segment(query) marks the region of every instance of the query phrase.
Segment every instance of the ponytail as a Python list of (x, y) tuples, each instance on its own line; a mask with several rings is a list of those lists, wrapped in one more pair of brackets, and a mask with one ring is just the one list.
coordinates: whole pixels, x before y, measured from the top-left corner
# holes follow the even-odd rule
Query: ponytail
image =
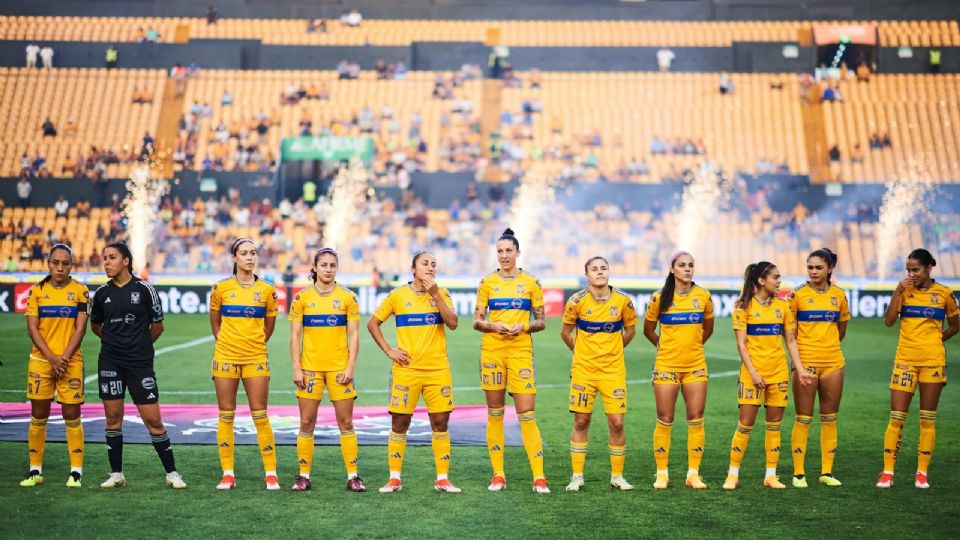
[(833, 270), (836, 266), (839, 257), (831, 250), (828, 248), (824, 247), (810, 253), (807, 259), (815, 257), (823, 259), (828, 268), (827, 282), (828, 286), (832, 281), (832, 274)]
[(775, 268), (774, 264), (767, 261), (762, 261), (748, 265), (744, 273), (744, 281), (742, 290), (738, 302), (739, 308), (748, 309), (750, 304), (756, 293), (758, 280), (765, 277), (771, 270)]
[(670, 307), (672, 305), (675, 291), (676, 281), (675, 277), (672, 272), (668, 273), (661, 292), (659, 310), (659, 315), (664, 314)]

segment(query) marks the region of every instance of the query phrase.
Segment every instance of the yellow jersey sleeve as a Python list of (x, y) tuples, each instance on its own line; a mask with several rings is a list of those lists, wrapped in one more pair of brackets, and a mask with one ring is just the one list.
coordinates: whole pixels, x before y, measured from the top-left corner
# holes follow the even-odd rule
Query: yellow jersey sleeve
[(945, 295), (945, 305), (946, 317), (954, 317), (960, 315), (960, 307), (958, 307), (958, 303), (956, 298), (952, 290), (948, 289)]
[(850, 321), (851, 317), (848, 300), (847, 299), (846, 294), (841, 294), (839, 302), (840, 302), (840, 321), (843, 322)]
[(347, 291), (346, 308), (347, 321), (360, 321), (360, 313), (358, 301), (356, 295), (351, 291)]
[(480, 280), (477, 291), (476, 307), (484, 310), (487, 308), (489, 300), (489, 289), (487, 283), (488, 277)]
[(32, 285), (28, 294), (27, 304), (25, 310), (25, 317), (37, 317), (39, 312), (39, 289), (38, 285)]
[(544, 299), (544, 294), (543, 290), (542, 285), (539, 279), (532, 279), (531, 302), (532, 308), (536, 309), (544, 307), (545, 304)]
[(384, 299), (374, 312), (373, 316), (382, 322), (386, 321), (395, 311), (395, 297), (398, 291), (394, 290)]
[(732, 324), (734, 330), (747, 330), (747, 313), (745, 309), (741, 307), (735, 307), (733, 314)]
[(632, 327), (637, 325), (639, 318), (637, 311), (632, 301), (628, 297), (624, 296), (625, 300), (622, 310), (623, 314), (622, 319), (624, 327)]
[(659, 320), (659, 305), (661, 293), (659, 292), (654, 292), (651, 296), (647, 304), (644, 318), (646, 321), (655, 322)]
[(304, 294), (304, 291), (300, 291), (295, 297), (290, 307), (288, 317), (291, 322), (302, 322), (303, 318), (303, 309), (302, 298)]
[(209, 305), (209, 311), (221, 311), (222, 299), (220, 290), (219, 283), (215, 283), (212, 287)]
[(266, 294), (265, 317), (276, 317), (279, 312), (277, 291), (274, 286), (268, 284), (268, 293)]
[(710, 319), (714, 318), (714, 304), (712, 300), (712, 294), (707, 293), (705, 302), (704, 313), (704, 319)]
[(582, 292), (577, 292), (568, 301), (565, 306), (562, 319), (562, 323), (568, 325), (576, 325), (579, 314), (579, 303), (582, 298)]
[(783, 329), (785, 332), (788, 331), (796, 332), (797, 328), (797, 319), (794, 313), (789, 309), (789, 305), (785, 301), (779, 300), (783, 305), (782, 311), (783, 317)]

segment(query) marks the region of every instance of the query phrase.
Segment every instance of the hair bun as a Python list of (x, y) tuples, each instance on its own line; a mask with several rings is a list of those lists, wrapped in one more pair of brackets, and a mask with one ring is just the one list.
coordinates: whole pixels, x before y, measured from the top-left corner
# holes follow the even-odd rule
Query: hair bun
[(515, 235), (514, 231), (510, 228), (509, 227), (505, 229), (502, 234), (504, 236), (513, 236)]

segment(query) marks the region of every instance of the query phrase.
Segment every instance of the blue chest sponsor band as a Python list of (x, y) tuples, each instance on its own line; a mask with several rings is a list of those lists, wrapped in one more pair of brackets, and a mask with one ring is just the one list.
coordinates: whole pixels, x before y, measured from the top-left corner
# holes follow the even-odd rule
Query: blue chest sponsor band
[(442, 318), (439, 312), (432, 312), (428, 313), (422, 313), (399, 315), (396, 316), (396, 325), (399, 329), (401, 327), (420, 326), (425, 326), (442, 324)]
[(778, 336), (782, 334), (782, 324), (778, 323), (770, 323), (766, 324), (747, 324), (747, 334), (751, 336)]
[(489, 300), (488, 307), (491, 310), (524, 310), (529, 311), (531, 308), (531, 302), (529, 298), (494, 298)]
[(223, 305), (221, 311), (221, 315), (225, 317), (250, 318), (264, 318), (266, 313), (266, 308), (262, 306), (225, 305)]
[(312, 315), (303, 315), (303, 327), (345, 327), (347, 324), (347, 316), (340, 314), (316, 314)]
[(797, 318), (798, 322), (825, 322), (832, 323), (840, 321), (840, 315), (839, 311), (825, 310), (804, 310), (802, 311), (798, 311)]
[(673, 324), (700, 324), (704, 321), (703, 312), (684, 312), (680, 313), (665, 313), (660, 315), (659, 318), (660, 323), (668, 325)]
[(945, 310), (941, 308), (922, 306), (916, 306), (904, 305), (901, 310), (901, 317), (910, 318), (918, 318), (935, 319), (941, 321), (945, 319)]
[(578, 318), (576, 325), (578, 330), (590, 333), (600, 333), (598, 332), (609, 333), (620, 332), (623, 328), (623, 324), (622, 320), (608, 322), (588, 321)]

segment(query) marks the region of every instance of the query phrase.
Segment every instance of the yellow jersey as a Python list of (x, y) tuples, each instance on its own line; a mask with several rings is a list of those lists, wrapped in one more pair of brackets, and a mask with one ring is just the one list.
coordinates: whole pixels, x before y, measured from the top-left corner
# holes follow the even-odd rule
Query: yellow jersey
[(625, 294), (611, 287), (610, 297), (605, 302), (600, 302), (587, 290), (582, 290), (574, 294), (566, 304), (563, 317), (563, 324), (575, 325), (577, 329), (572, 364), (572, 370), (592, 379), (610, 379), (625, 376), (626, 371), (622, 333), (622, 329), (637, 325), (638, 316), (631, 299)]
[[(478, 287), (476, 307), (488, 310), (488, 320), (510, 326), (521, 323), (528, 324), (533, 310), (544, 307), (542, 286), (537, 278), (521, 270), (517, 276), (507, 277), (497, 272), (493, 272), (482, 279)], [(528, 357), (532, 355), (532, 336), (526, 331), (517, 336), (508, 336), (497, 333), (483, 333), (481, 339), (481, 350), (505, 356)]]
[(790, 308), (797, 322), (797, 341), (801, 360), (804, 366), (823, 366), (844, 364), (844, 358), (841, 348), (838, 323), (850, 320), (850, 314), (846, 295), (842, 289), (832, 286), (821, 292), (806, 283), (796, 288), (789, 297)]
[(302, 369), (312, 371), (339, 371), (347, 368), (349, 357), (347, 337), (347, 321), (359, 321), (359, 309), (357, 299), (353, 292), (338, 285), (331, 292), (322, 294), (313, 285), (299, 292), (294, 298), (289, 311), (289, 321), (301, 322), (303, 329), (300, 360)]
[(784, 349), (782, 336), (785, 331), (796, 331), (796, 321), (788, 303), (775, 296), (768, 306), (763, 306), (755, 298), (751, 300), (749, 309), (735, 308), (733, 319), (733, 330), (746, 330), (746, 343), (750, 359), (757, 373), (770, 382), (788, 379), (787, 357)]
[(219, 334), (215, 341), (214, 360), (236, 364), (249, 364), (262, 362), (268, 359), (264, 322), (265, 317), (276, 317), (278, 312), (276, 291), (272, 284), (258, 278), (251, 286), (243, 286), (232, 276), (215, 284), (212, 289), (209, 310), (221, 312), (221, 325)]
[(682, 295), (675, 292), (672, 304), (664, 313), (660, 315), (660, 306), (661, 292), (654, 293), (649, 300), (645, 314), (645, 321), (660, 321), (660, 336), (655, 361), (656, 369), (671, 371), (694, 371), (707, 368), (703, 344), (703, 321), (714, 318), (714, 307), (710, 293), (701, 287), (694, 285), (689, 293)]
[[(25, 311), (25, 317), (37, 317), (39, 321), (39, 333), (52, 353), (59, 355), (64, 354), (75, 328), (76, 318), (81, 311), (86, 313), (89, 300), (88, 287), (71, 278), (63, 288), (56, 288), (49, 281), (41, 286), (38, 282), (30, 288)], [(29, 356), (33, 359), (46, 362), (47, 360), (35, 344)], [(78, 348), (72, 356), (71, 360), (82, 360), (82, 351)]]
[(946, 361), (946, 353), (942, 338), (944, 319), (960, 314), (957, 301), (951, 289), (935, 282), (927, 290), (920, 290), (913, 286), (906, 289), (900, 297), (898, 309), (900, 316), (899, 339), (895, 357), (896, 362), (917, 366), (935, 366), (944, 365)]
[[(415, 291), (409, 284), (393, 290), (383, 301), (372, 315), (382, 322), (394, 314), (395, 319), (398, 348), (407, 352), (411, 357), (409, 365), (404, 368), (395, 365), (393, 369), (407, 369), (421, 371), (432, 371), (449, 369), (444, 324), (434, 299), (428, 293)], [(453, 304), (449, 292), (441, 287), (440, 294), (444, 302), (452, 308)]]

